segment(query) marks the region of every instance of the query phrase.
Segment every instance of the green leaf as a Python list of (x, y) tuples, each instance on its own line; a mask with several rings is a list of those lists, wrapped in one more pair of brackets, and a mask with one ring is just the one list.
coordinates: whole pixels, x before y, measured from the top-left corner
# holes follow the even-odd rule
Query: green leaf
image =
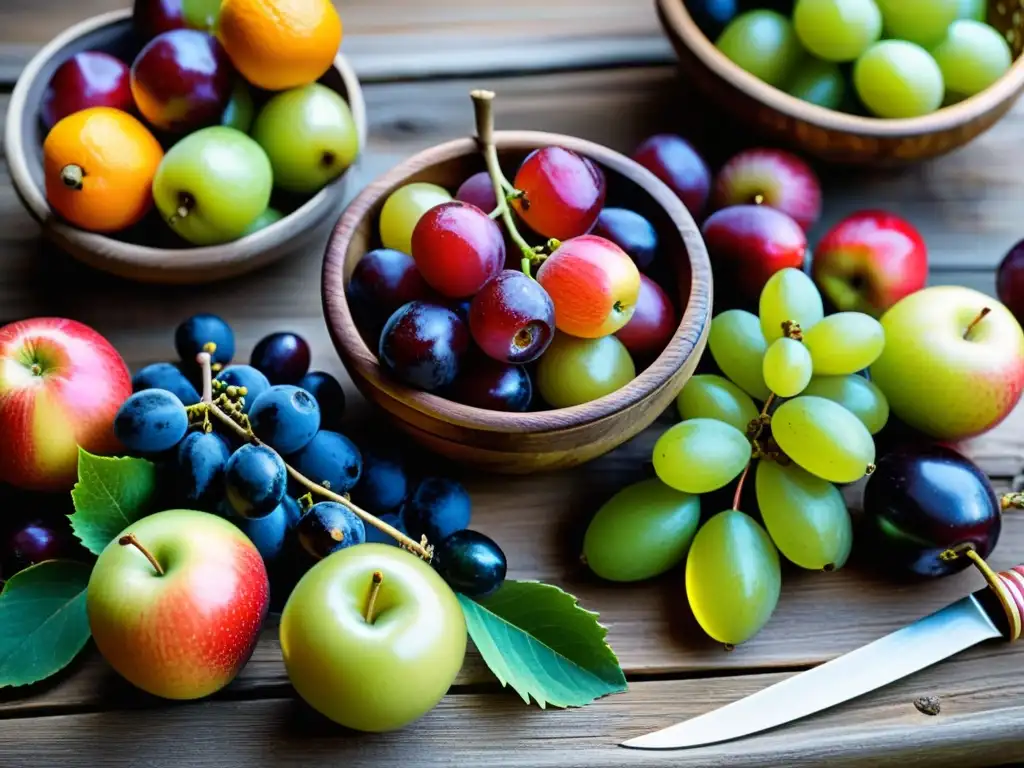
[(607, 629), (597, 622), (598, 614), (580, 608), (575, 597), (553, 586), (536, 582), (509, 580), (494, 594), (478, 601), (459, 595), (470, 636), (486, 662), (503, 686), (511, 685), (528, 705), (531, 697), (541, 706), (572, 707), (585, 706), (600, 697), (627, 690), (626, 679), (615, 654), (606, 641)]
[(91, 570), (88, 564), (71, 561), (53, 560), (41, 563), (18, 573), (7, 582), (0, 599), (0, 687), (27, 685), (49, 677), (68, 665), (87, 643), (91, 635), (86, 610), (86, 590)]
[(129, 525), (153, 512), (157, 489), (156, 465), (143, 459), (98, 457), (80, 448), (78, 466), (78, 481), (72, 491), (75, 513), (70, 516), (72, 527), (76, 535), (90, 552), (99, 555), (111, 541)]

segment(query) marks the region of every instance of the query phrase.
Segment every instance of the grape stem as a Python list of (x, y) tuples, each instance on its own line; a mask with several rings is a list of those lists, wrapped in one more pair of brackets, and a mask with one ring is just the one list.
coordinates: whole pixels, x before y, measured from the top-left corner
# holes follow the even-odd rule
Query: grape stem
[[(756, 442), (759, 438), (764, 427), (768, 422), (768, 411), (775, 398), (775, 394), (770, 392), (769, 396), (765, 402), (757, 420), (748, 427), (748, 435), (752, 444), (752, 448), (756, 451), (757, 447)], [(751, 467), (756, 459), (753, 455), (745, 467), (739, 479), (734, 495), (732, 509), (738, 511), (741, 500), (743, 488)]]
[(501, 218), (511, 238), (522, 253), (521, 267), (526, 276), (531, 276), (531, 267), (535, 261), (539, 261), (538, 254), (521, 235), (516, 226), (508, 203), (510, 199), (523, 196), (522, 192), (515, 189), (502, 172), (494, 139), (493, 101), (496, 94), (488, 90), (473, 90), (470, 94), (474, 105), (477, 140), (480, 145), (492, 183), (498, 206), (491, 213), (491, 218)]
[[(320, 496), (346, 507), (364, 522), (398, 541), (402, 547), (411, 551), (429, 563), (433, 556), (433, 548), (424, 537), (418, 542), (353, 503), (345, 496), (336, 493), (312, 481), (284, 462), (287, 473), (289, 477), (312, 494)], [(197, 356), (197, 361), (202, 368), (203, 382), (203, 398), (201, 405), (206, 414), (211, 415), (245, 441), (258, 445), (266, 445), (248, 428), (244, 427), (222, 409), (212, 399), (212, 380), (211, 359), (208, 352), (200, 352)]]
[(1009, 509), (1024, 509), (1024, 493), (1018, 492), (1004, 494), (1001, 498), (1001, 508), (1004, 512)]

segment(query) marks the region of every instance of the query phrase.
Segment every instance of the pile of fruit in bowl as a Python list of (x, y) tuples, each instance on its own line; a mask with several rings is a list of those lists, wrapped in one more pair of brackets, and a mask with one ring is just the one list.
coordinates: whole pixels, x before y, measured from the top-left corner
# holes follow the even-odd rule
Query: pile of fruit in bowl
[(988, 3), (984, 0), (788, 0), (777, 2), (752, 0), (685, 0), (695, 21), (727, 58), (765, 82), (813, 104), (831, 109), (888, 119), (919, 117), (978, 94), (998, 81), (1011, 67), (1013, 54), (1006, 38), (987, 22)]
[(169, 247), (212, 246), (232, 242), (275, 224), (341, 175), (354, 163), (360, 148), (358, 129), (348, 102), (336, 91), (319, 81), (333, 65), (342, 37), (341, 20), (328, 0), (289, 3), (231, 0), (221, 3), (192, 3), (181, 0), (136, 0), (133, 15), (133, 40), (115, 50), (80, 50), (61, 63), (48, 83), (39, 112), (45, 134), (42, 148), (45, 197), (52, 212), (76, 229)]

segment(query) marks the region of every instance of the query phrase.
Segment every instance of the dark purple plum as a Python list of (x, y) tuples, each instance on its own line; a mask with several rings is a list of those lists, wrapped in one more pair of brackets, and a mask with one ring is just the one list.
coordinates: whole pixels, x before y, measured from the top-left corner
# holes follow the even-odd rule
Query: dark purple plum
[(469, 333), (465, 322), (448, 307), (421, 301), (414, 301), (398, 309), (387, 322), (381, 336), (379, 347), (379, 360), (384, 369), (406, 384), (428, 392), (448, 386), (457, 377), (462, 359), (469, 346)]
[(555, 307), (551, 298), (539, 282), (519, 270), (503, 270), (485, 284), (470, 304), (469, 323), (473, 339), (483, 352), (497, 361), (524, 364), (537, 359), (550, 345), (555, 329)]
[(481, 171), (468, 178), (457, 190), (455, 199), (475, 206), (486, 213), (493, 211), (498, 206), (491, 177), (487, 171)]
[(381, 248), (367, 253), (359, 260), (354, 268), (347, 287), (347, 298), (356, 323), (364, 333), (372, 337), (378, 335), (380, 330), (394, 311), (408, 302), (428, 298), (432, 292), (420, 274), (411, 256), (393, 249)]
[(642, 272), (650, 267), (654, 260), (658, 249), (658, 235), (653, 225), (645, 217), (629, 209), (609, 207), (602, 210), (592, 233), (612, 241), (628, 254)]
[(298, 384), (308, 371), (311, 357), (310, 348), (306, 340), (292, 332), (276, 332), (262, 339), (254, 348), (250, 360), (250, 364), (265, 375), (272, 385), (287, 384)]
[(529, 374), (524, 367), (506, 363), (501, 363), (481, 356), (468, 363), (465, 369), (446, 392), (447, 396), (454, 401), (479, 408), (498, 411), (513, 412), (524, 412), (529, 410), (533, 395), (533, 385)]
[(706, 162), (688, 141), (676, 134), (658, 134), (646, 139), (635, 151), (633, 159), (663, 181), (681, 200), (695, 219), (700, 221), (706, 208), (712, 181), (711, 172)]
[(74, 557), (78, 557), (82, 551), (71, 531), (67, 518), (48, 519), (35, 518), (13, 528), (6, 533), (0, 545), (0, 582), (33, 565), (47, 560)]
[(948, 550), (970, 545), (984, 558), (995, 548), (1001, 529), (1000, 504), (988, 479), (978, 467), (954, 450), (938, 445), (914, 445), (894, 449), (879, 459), (866, 487), (864, 501), (866, 535), (858, 542), (862, 555), (885, 568), (930, 577), (945, 576), (962, 570), (972, 563), (966, 556), (947, 561), (941, 555)]

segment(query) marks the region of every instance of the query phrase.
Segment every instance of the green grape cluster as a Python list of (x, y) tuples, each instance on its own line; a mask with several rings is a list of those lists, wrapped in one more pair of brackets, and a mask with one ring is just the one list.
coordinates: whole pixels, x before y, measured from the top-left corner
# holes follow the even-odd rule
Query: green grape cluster
[[(652, 451), (656, 478), (623, 490), (600, 510), (584, 540), (584, 557), (597, 575), (622, 582), (653, 577), (676, 566), (685, 557), (686, 596), (697, 620), (710, 637), (731, 646), (752, 638), (767, 623), (780, 597), (781, 575), (779, 554), (803, 569), (833, 571), (844, 566), (854, 543), (850, 515), (837, 484), (853, 483), (874, 469), (875, 449), (873, 437), (887, 422), (890, 409), (883, 393), (862, 374), (881, 354), (885, 341), (882, 325), (868, 315), (845, 311), (825, 317), (821, 296), (811, 279), (799, 269), (784, 269), (769, 279), (760, 298), (759, 315), (732, 309), (713, 318), (708, 349), (723, 375), (705, 374), (692, 377), (676, 400), (681, 421), (662, 434)], [(704, 510), (707, 521), (698, 528), (699, 496), (725, 489), (737, 480), (732, 508)], [(740, 510), (743, 483), (752, 475), (758, 510)], [(633, 533), (626, 533), (630, 522), (640, 521)]]

